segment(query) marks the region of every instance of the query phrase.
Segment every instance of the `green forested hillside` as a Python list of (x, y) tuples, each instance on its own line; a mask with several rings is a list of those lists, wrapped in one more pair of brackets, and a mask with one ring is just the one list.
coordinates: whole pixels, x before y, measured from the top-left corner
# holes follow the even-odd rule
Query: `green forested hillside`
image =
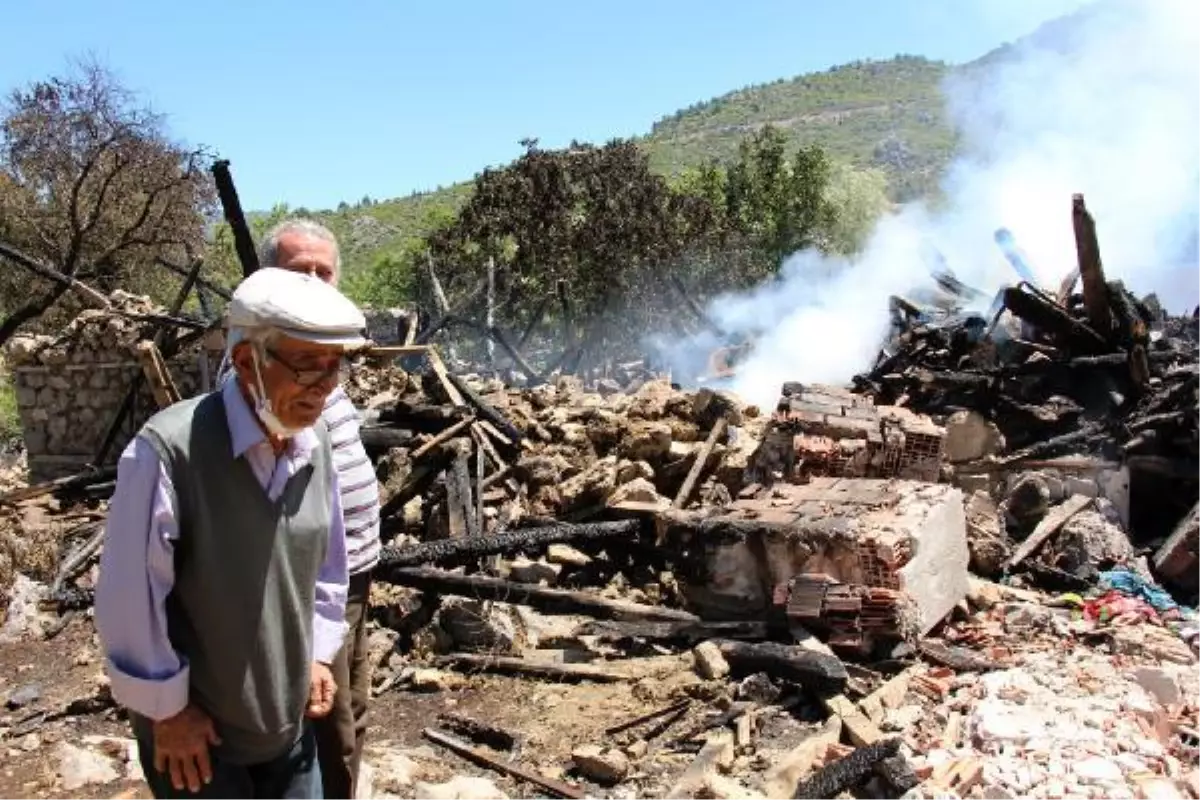
[(786, 132), (791, 144), (819, 144), (835, 158), (859, 167), (881, 167), (888, 173), (893, 195), (899, 200), (924, 192), (949, 158), (954, 144), (952, 132), (946, 125), (939, 86), (949, 69), (945, 64), (909, 55), (882, 62), (859, 62), (816, 73), (735, 91), (676, 113), (656, 123), (644, 141), (654, 168), (670, 175), (714, 157), (723, 161), (734, 155), (740, 138), (768, 123)]
[[(734, 156), (739, 140), (769, 122), (787, 135), (790, 145), (818, 143), (835, 159), (860, 167), (875, 166), (886, 172), (892, 199), (903, 200), (929, 191), (952, 154), (955, 138), (944, 117), (938, 85), (952, 67), (915, 56), (899, 56), (888, 61), (858, 62), (769, 84), (740, 89), (663, 117), (639, 143), (648, 151), (654, 171), (673, 176), (713, 158), (724, 160)], [(337, 233), (343, 245), (347, 276), (360, 275), (427, 232), (437, 219), (451, 215), (468, 196), (469, 181), (436, 191), (314, 212)]]

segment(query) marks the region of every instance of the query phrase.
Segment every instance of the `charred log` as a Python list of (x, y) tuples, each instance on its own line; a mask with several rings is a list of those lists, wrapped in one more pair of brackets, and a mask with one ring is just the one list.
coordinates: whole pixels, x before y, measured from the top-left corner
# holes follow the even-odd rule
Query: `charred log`
[(514, 443), (520, 442), (524, 438), (524, 434), (508, 419), (472, 389), (460, 378), (452, 373), (448, 374), (450, 381), (466, 400), (470, 404), (476, 408), (480, 417), (488, 421), (499, 430)]
[(867, 779), (881, 762), (898, 755), (900, 742), (899, 738), (890, 738), (857, 749), (845, 757), (837, 760), (821, 768), (798, 786), (793, 797), (798, 799), (837, 797), (843, 792), (859, 785)]
[(681, 610), (604, 598), (588, 593), (515, 582), (479, 575), (466, 575), (434, 569), (409, 567), (390, 569), (380, 574), (379, 580), (424, 591), (528, 606), (548, 614), (579, 614), (604, 619), (631, 620), (662, 620), (692, 623), (698, 621), (694, 614)]
[(833, 695), (841, 693), (845, 688), (849, 676), (842, 661), (832, 654), (822, 653), (796, 646), (769, 642), (742, 642), (718, 639), (717, 645), (735, 673), (744, 674), (763, 672), (771, 677), (790, 681), (818, 694)]
[(620, 521), (579, 524), (557, 524), (504, 532), (471, 538), (427, 542), (405, 549), (386, 547), (382, 550), (378, 568), (381, 579), (386, 580), (387, 572), (393, 568), (415, 566), (425, 564), (437, 564), (444, 567), (462, 565), (480, 557), (491, 555), (511, 555), (518, 552), (533, 553), (550, 544), (563, 543), (579, 545), (635, 535), (640, 530), (640, 522), (634, 519)]

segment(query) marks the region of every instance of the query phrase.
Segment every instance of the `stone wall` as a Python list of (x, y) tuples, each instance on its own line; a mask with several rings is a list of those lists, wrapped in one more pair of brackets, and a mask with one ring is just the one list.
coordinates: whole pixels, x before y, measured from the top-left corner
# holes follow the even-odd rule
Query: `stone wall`
[[(22, 335), (12, 338), (5, 351), (16, 394), (31, 480), (41, 481), (76, 472), (93, 461), (134, 379), (142, 371), (133, 349), (137, 342), (152, 334), (154, 323), (145, 317), (163, 312), (147, 299), (118, 292), (112, 296), (113, 310), (85, 310), (58, 335)], [(203, 390), (202, 356), (206, 362), (208, 378), (215, 376), (220, 359), (220, 336), (189, 346), (168, 361), (168, 369), (182, 397), (189, 397)], [(145, 381), (104, 463), (112, 464), (143, 422), (158, 409)]]
[[(854, 588), (886, 590), (902, 594), (909, 611), (877, 620), (898, 625), (896, 630), (875, 632), (903, 636), (926, 634), (964, 598), (968, 589), (968, 550), (962, 492), (953, 486), (915, 481), (818, 477), (803, 485), (782, 483), (736, 500), (718, 512), (675, 512), (664, 516), (662, 540), (669, 546), (690, 556), (676, 574), (690, 607), (710, 618), (762, 619), (776, 599), (775, 590), (800, 575), (823, 576)], [(869, 604), (863, 604), (856, 623), (868, 623)]]

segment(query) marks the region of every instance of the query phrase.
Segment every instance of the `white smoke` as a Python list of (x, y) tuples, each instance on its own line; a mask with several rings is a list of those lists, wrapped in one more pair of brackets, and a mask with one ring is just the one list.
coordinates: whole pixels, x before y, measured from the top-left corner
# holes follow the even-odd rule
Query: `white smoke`
[(709, 308), (710, 317), (726, 332), (761, 335), (751, 356), (738, 369), (732, 388), (746, 400), (771, 408), (783, 381), (842, 382), (871, 365), (888, 325), (888, 297), (931, 283), (927, 244), (936, 246), (958, 278), (990, 295), (1019, 279), (992, 239), (1001, 225), (1011, 229), (1043, 286), (1056, 287), (1076, 262), (1071, 213), (1072, 193), (1083, 193), (1096, 224), (1106, 274), (1140, 295), (1154, 291), (1172, 312), (1190, 311), (1197, 301), (1197, 239), (1200, 214), (1200, 61), (1200, 4), (1192, 0), (1103, 0), (1069, 19), (1046, 25), (1021, 45), (958, 74), (946, 84), (947, 108), (962, 137), (960, 152), (945, 181), (946, 204), (936, 212), (913, 206), (880, 221), (863, 253), (850, 264), (804, 252), (785, 260), (778, 280), (743, 295), (718, 298)]

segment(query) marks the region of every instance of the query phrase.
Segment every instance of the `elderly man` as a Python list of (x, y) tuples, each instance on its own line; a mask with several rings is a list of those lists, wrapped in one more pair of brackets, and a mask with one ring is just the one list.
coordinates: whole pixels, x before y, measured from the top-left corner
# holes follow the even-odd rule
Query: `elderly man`
[(337, 384), (345, 349), (362, 346), (363, 315), (336, 289), (318, 280), (278, 269), (261, 269), (238, 286), (230, 304), (228, 356), (235, 374), (216, 391), (163, 409), (148, 421), (122, 454), (108, 520), (96, 599), (96, 617), (116, 700), (130, 711), (145, 777), (156, 797), (323, 797), (313, 731), (306, 718), (319, 718), (331, 711), (336, 685), (329, 666), (342, 644), (348, 579), (341, 492), (326, 426), (319, 421), (327, 397)]
[[(366, 454), (360, 438), (358, 413), (340, 385), (328, 396), (322, 416), (328, 428), (341, 487), (350, 578), (346, 607), (347, 636), (344, 645), (331, 664), (337, 687), (332, 713), (314, 723), (325, 796), (332, 798), (354, 798), (366, 730), (367, 708), (370, 692), (370, 668), (366, 625), (371, 572), (379, 555), (380, 498), (374, 468)], [(340, 276), (340, 259), (336, 239), (328, 229), (310, 220), (294, 218), (283, 221), (270, 230), (262, 240), (259, 255), (260, 265), (308, 274), (337, 287)]]

